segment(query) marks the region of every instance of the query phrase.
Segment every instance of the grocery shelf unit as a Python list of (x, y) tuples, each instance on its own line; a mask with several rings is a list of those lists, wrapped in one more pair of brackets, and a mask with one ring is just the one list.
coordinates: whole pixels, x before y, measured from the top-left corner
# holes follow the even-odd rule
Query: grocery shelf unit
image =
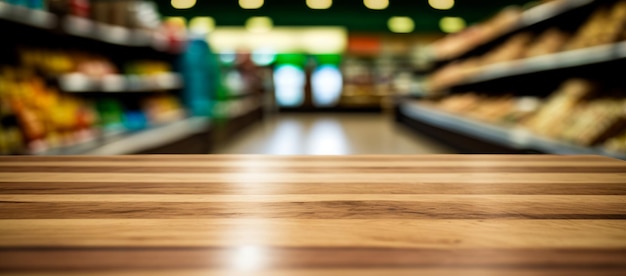
[(207, 153), (210, 149), (207, 140), (207, 134), (210, 130), (211, 123), (208, 118), (198, 117), (193, 117), (171, 123), (162, 125), (154, 126), (144, 130), (136, 132), (125, 132), (109, 133), (98, 138), (83, 142), (77, 145), (69, 147), (61, 147), (37, 153), (37, 155), (116, 155), (134, 153), (156, 154), (161, 153)]
[[(106, 24), (71, 15), (61, 15), (0, 2), (0, 26), (6, 31), (0, 49), (4, 54), (0, 56), (0, 65), (17, 65), (19, 61), (18, 46), (36, 47), (46, 49), (68, 49), (89, 52), (108, 58), (121, 69), (125, 62), (133, 60), (156, 60), (172, 65), (176, 64), (180, 52), (167, 47), (167, 38), (140, 30)], [(210, 121), (208, 117), (187, 117), (160, 123), (153, 123), (144, 128), (136, 130), (101, 130), (93, 137), (65, 146), (57, 146), (53, 148), (42, 148), (34, 151), (26, 149), (20, 154), (50, 155), (61, 154), (96, 154), (100, 155), (144, 153), (205, 153), (209, 151)], [(38, 72), (47, 84), (63, 93), (91, 100), (106, 98), (114, 98), (134, 108), (138, 108), (138, 101), (144, 97), (157, 94), (169, 94), (181, 100), (184, 83), (182, 76), (178, 73), (173, 71), (151, 75), (135, 75), (113, 74), (100, 78), (95, 78), (79, 73), (73, 73), (52, 77), (43, 72)]]
[[(565, 77), (578, 77), (587, 76), (596, 78), (607, 77), (614, 77), (626, 63), (626, 42), (620, 42), (568, 51), (511, 61), (498, 63), (482, 67), (478, 73), (468, 77), (459, 82), (445, 88), (449, 92), (462, 92), (476, 89), (505, 88), (512, 85), (518, 87), (533, 81), (544, 79), (561, 79)], [(530, 83), (531, 86), (537, 83)]]
[(431, 71), (455, 61), (464, 59), (486, 53), (494, 47), (502, 43), (514, 35), (524, 31), (535, 30), (540, 30), (553, 25), (557, 22), (562, 22), (566, 21), (575, 22), (588, 15), (589, 10), (595, 8), (602, 1), (588, 0), (570, 0), (566, 1), (555, 1), (544, 5), (538, 9), (531, 9), (522, 14), (520, 20), (508, 27), (504, 31), (472, 48), (470, 48), (452, 57), (440, 58), (435, 58)]
[[(612, 43), (524, 58), (484, 65), (466, 76), (437, 89), (426, 96), (395, 98), (394, 111), (396, 121), (417, 131), (434, 137), (456, 148), (461, 153), (541, 153), (564, 154), (598, 154), (626, 160), (626, 153), (608, 150), (599, 145), (583, 146), (539, 135), (520, 125), (508, 125), (482, 121), (465, 114), (448, 112), (429, 103), (447, 96), (475, 91), (492, 96), (501, 96), (507, 94), (545, 98), (558, 88), (563, 81), (572, 78), (583, 78), (601, 82), (620, 89), (622, 101), (626, 87), (623, 81), (623, 69), (626, 65), (626, 42), (619, 41)], [(566, 25), (575, 26), (572, 32), (579, 26), (576, 22), (582, 22), (597, 8), (608, 3), (613, 3), (618, 1), (554, 1), (538, 14), (523, 13), (519, 22), (502, 34), (460, 54), (454, 58), (437, 60), (433, 66), (433, 72), (451, 63), (481, 56), (501, 45), (515, 34), (526, 32), (538, 34), (554, 26), (564, 29)]]
[(584, 147), (536, 135), (523, 128), (501, 126), (478, 121), (458, 115), (448, 113), (423, 104), (417, 101), (404, 100), (397, 105), (396, 120), (422, 132), (438, 138), (452, 145), (456, 145), (457, 150), (463, 153), (541, 153), (564, 154), (592, 154), (605, 155), (626, 160), (626, 153), (612, 152), (599, 147)]

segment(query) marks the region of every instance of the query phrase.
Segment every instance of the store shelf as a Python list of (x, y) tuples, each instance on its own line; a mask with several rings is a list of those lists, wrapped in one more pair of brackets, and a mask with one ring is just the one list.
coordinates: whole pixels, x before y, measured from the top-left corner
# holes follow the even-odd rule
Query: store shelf
[(555, 154), (589, 154), (604, 155), (626, 160), (626, 154), (607, 151), (601, 148), (579, 146), (560, 141), (538, 136), (522, 128), (515, 128), (499, 126), (470, 119), (438, 110), (415, 101), (406, 101), (399, 103), (399, 108), (400, 112), (414, 120), (422, 122), (467, 136), (502, 146), (522, 150), (531, 150)]
[(137, 75), (124, 75), (114, 74), (105, 76), (101, 78), (95, 78), (79, 73), (74, 73), (62, 75), (59, 79), (59, 86), (62, 91), (75, 93), (92, 92), (122, 93), (127, 92), (149, 92), (153, 91), (181, 89), (183, 85), (181, 74), (169, 72), (165, 73), (141, 76)]
[(517, 33), (535, 28), (537, 26), (577, 10), (585, 9), (596, 2), (600, 2), (596, 0), (570, 0), (566, 1), (558, 1), (548, 2), (523, 12), (519, 21), (508, 29), (497, 35), (479, 44), (456, 55), (448, 58), (435, 60), (436, 68), (440, 67), (455, 60), (464, 59), (477, 54), (499, 43), (505, 38)]
[(58, 17), (51, 13), (44, 11), (31, 9), (24, 7), (8, 4), (0, 1), (0, 19), (14, 22), (33, 27), (52, 30), (57, 27), (58, 21)]
[(113, 44), (131, 47), (147, 47), (153, 45), (153, 38), (150, 32), (143, 30), (135, 30), (127, 28), (96, 22), (88, 19), (75, 16), (67, 16), (62, 19), (62, 26), (64, 31), (68, 34), (100, 41)]
[(8, 21), (49, 31), (60, 30), (59, 34), (67, 36), (86, 39), (100, 43), (136, 48), (149, 48), (157, 52), (164, 53), (168, 53), (166, 38), (146, 30), (129, 28), (97, 22), (90, 19), (69, 15), (60, 17), (50, 12), (0, 2), (0, 20)]
[(203, 117), (194, 117), (160, 126), (156, 126), (149, 129), (137, 132), (118, 132), (113, 135), (105, 135), (100, 139), (94, 139), (72, 146), (59, 148), (32, 153), (36, 155), (77, 155), (81, 154), (90, 155), (109, 155), (130, 154), (140, 152), (172, 143), (190, 136), (204, 132), (208, 130), (210, 126), (210, 119)]
[(473, 86), (478, 84), (485, 83), (501, 79), (551, 71), (574, 68), (579, 68), (626, 59), (626, 42), (610, 44), (556, 53), (518, 60), (498, 63), (482, 67), (478, 73), (471, 76), (458, 83), (453, 84), (443, 89), (459, 90), (461, 91), (469, 89)]

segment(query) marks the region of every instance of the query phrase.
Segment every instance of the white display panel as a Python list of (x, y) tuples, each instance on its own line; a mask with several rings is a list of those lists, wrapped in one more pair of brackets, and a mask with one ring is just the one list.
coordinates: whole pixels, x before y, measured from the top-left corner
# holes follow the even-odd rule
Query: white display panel
[(304, 90), (306, 79), (303, 69), (294, 65), (280, 65), (275, 71), (273, 76), (275, 89), (275, 95), (279, 106), (286, 107), (296, 107), (301, 105), (304, 100)]
[(313, 72), (311, 79), (312, 91), (313, 95), (312, 96), (314, 105), (322, 107), (327, 107), (335, 105), (338, 101), (342, 92), (343, 82), (341, 71), (335, 65), (322, 65)]

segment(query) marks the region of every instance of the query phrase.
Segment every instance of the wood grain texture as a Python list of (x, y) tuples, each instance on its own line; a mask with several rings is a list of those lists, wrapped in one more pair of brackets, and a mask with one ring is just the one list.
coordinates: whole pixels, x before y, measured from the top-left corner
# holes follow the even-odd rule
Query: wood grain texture
[(508, 155), (332, 156), (268, 156), (136, 155), (132, 156), (0, 157), (0, 275), (404, 275), (626, 275), (626, 162), (598, 156)]

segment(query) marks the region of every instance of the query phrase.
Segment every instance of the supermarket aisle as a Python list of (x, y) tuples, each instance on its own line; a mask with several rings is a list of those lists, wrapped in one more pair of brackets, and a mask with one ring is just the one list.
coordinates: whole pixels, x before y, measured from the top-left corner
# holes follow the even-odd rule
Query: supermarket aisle
[(216, 149), (215, 153), (224, 154), (267, 154), (288, 155), (293, 154), (324, 155), (361, 154), (415, 154), (438, 153), (454, 153), (451, 149), (425, 137), (421, 137), (401, 126), (396, 125), (389, 116), (379, 114), (280, 114), (266, 119), (263, 123), (254, 126), (238, 135), (231, 143), (220, 149)]

